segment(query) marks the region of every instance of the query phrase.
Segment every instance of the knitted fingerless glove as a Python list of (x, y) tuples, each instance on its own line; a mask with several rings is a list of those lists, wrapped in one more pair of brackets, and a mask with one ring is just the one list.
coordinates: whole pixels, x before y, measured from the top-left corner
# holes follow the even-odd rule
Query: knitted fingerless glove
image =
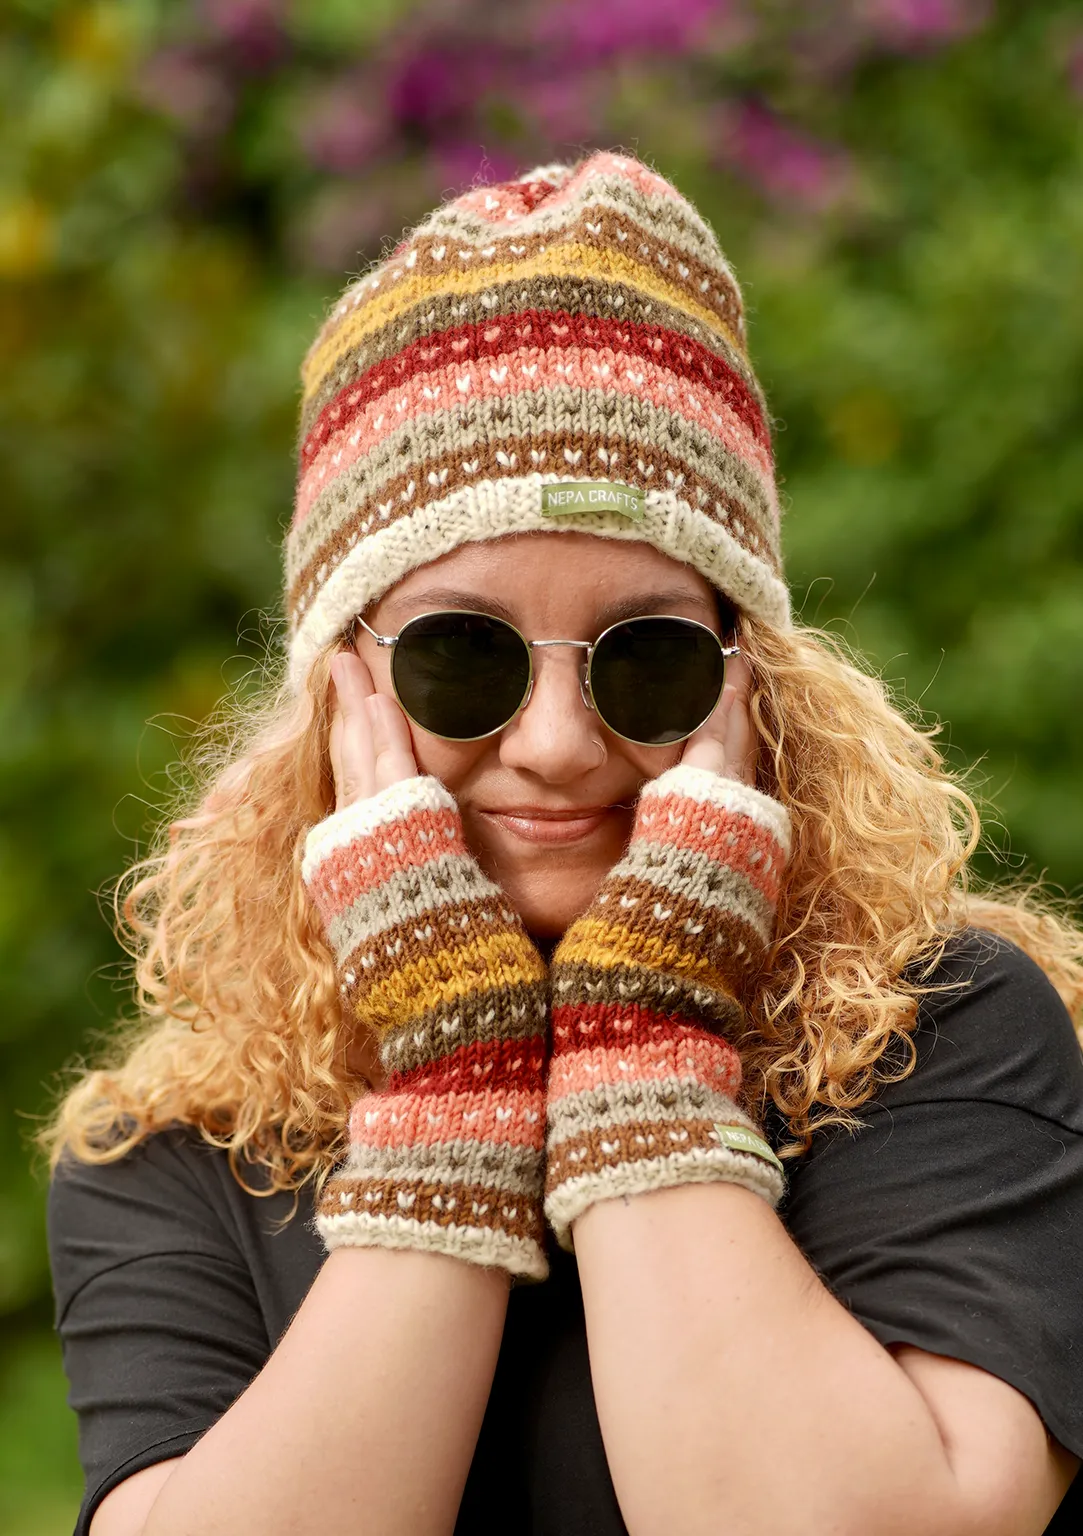
[(750, 787), (700, 768), (679, 765), (643, 787), (627, 853), (608, 875), (589, 910), (572, 924), (555, 950), (551, 971), (553, 1046), (549, 1075), (545, 1212), (563, 1249), (572, 1251), (571, 1222), (598, 1200), (686, 1183), (722, 1180), (738, 1183), (776, 1204), (783, 1190), (782, 1167), (754, 1124), (734, 1102), (741, 1086), (741, 1062), (729, 1039), (743, 1027), (742, 999), (771, 942), (779, 885), (789, 853), (789, 816), (781, 804)]
[(350, 1153), (322, 1191), (316, 1223), (326, 1245), (410, 1248), (441, 1252), (538, 1280), (547, 1276), (542, 1212), (546, 985), (545, 965), (501, 890), (488, 880), (466, 847), (455, 799), (436, 778), (416, 776), (331, 815), (308, 834), (302, 878), (324, 921), (347, 1011), (376, 1036), (387, 1083), (353, 1105)]

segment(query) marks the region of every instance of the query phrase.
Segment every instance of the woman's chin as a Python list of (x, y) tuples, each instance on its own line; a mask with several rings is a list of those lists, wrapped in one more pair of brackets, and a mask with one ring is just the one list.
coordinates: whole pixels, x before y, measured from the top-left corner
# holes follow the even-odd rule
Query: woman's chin
[(537, 874), (517, 878), (506, 876), (498, 882), (519, 914), (528, 933), (544, 947), (551, 945), (591, 903), (606, 873), (606, 869), (599, 869), (595, 875), (589, 876), (579, 872), (573, 877), (566, 872), (544, 876)]

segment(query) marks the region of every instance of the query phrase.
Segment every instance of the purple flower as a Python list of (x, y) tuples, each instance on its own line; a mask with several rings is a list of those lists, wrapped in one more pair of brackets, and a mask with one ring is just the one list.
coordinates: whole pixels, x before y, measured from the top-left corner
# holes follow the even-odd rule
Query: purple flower
[(946, 43), (976, 30), (988, 18), (989, 6), (986, 0), (867, 0), (865, 15), (873, 33), (901, 47), (919, 47), (929, 44)]
[(1083, 97), (1083, 31), (1070, 42), (1067, 54), (1067, 76), (1070, 88), (1076, 96)]
[(215, 65), (196, 50), (177, 47), (160, 50), (143, 62), (134, 80), (134, 95), (144, 106), (170, 119), (179, 126), (201, 137), (212, 137), (225, 131), (232, 117), (233, 95), (229, 85)]
[(287, 234), (287, 244), (294, 259), (303, 267), (337, 273), (357, 266), (360, 258), (374, 254), (391, 230), (401, 227), (403, 210), (397, 206), (389, 187), (370, 182), (336, 181), (324, 184), (308, 203), (296, 210)]
[(552, 143), (580, 143), (595, 138), (600, 131), (602, 116), (600, 107), (605, 95), (604, 82), (598, 78), (572, 74), (554, 78), (547, 73), (545, 78), (522, 84), (516, 92), (516, 100), (530, 116), (544, 137)]
[(489, 185), (514, 178), (520, 168), (514, 158), (505, 152), (491, 152), (478, 143), (465, 140), (445, 140), (432, 146), (431, 161), (434, 177), (441, 195), (460, 192), (473, 185), (480, 184)]
[(786, 124), (759, 102), (746, 101), (722, 114), (720, 125), (722, 132), (721, 157), (775, 200), (792, 202), (820, 212), (840, 200), (851, 182), (850, 162), (841, 148), (825, 145)]
[(499, 63), (488, 49), (467, 47), (460, 41), (458, 45), (430, 46), (404, 55), (392, 69), (386, 97), (388, 110), (399, 124), (433, 134), (442, 125), (471, 114), (478, 98), (501, 74)]
[(562, 0), (545, 6), (536, 25), (536, 38), (548, 46), (558, 45), (568, 68), (621, 55), (657, 54), (672, 55), (693, 51), (705, 35), (709, 24), (724, 17), (730, 8), (729, 0), (592, 0), (588, 5), (579, 0)]
[(307, 158), (316, 168), (337, 173), (343, 173), (361, 169), (372, 161), (386, 143), (386, 117), (371, 106), (373, 95), (372, 82), (358, 73), (331, 83), (310, 99), (300, 114), (297, 126), (298, 135)]
[(286, 50), (286, 38), (282, 22), (283, 0), (201, 0), (200, 9), (211, 32), (229, 44), (231, 53), (242, 68), (253, 73), (261, 72), (277, 64)]

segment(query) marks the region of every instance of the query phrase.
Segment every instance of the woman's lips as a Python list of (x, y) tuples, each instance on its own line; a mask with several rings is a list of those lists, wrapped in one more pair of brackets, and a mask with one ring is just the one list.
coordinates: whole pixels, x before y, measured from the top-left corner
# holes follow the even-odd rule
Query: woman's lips
[(480, 813), (524, 841), (539, 843), (570, 843), (588, 837), (606, 824), (621, 809), (616, 806), (576, 808), (567, 810), (549, 810), (527, 807), (510, 810), (488, 810)]

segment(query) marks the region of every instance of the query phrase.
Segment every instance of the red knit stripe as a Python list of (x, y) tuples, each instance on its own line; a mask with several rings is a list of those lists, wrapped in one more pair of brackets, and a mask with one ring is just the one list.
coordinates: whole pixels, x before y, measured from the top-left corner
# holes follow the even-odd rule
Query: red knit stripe
[(396, 1094), (442, 1094), (487, 1091), (533, 1091), (537, 1088), (545, 1062), (544, 1039), (540, 1034), (526, 1039), (473, 1042), (433, 1062), (424, 1064), (407, 1072), (389, 1074), (385, 1091)]
[(721, 357), (690, 337), (665, 328), (557, 312), (526, 311), (510, 316), (494, 317), (491, 321), (458, 327), (419, 340), (392, 358), (376, 365), (333, 397), (321, 412), (301, 448), (300, 462), (303, 470), (335, 432), (343, 432), (367, 406), (394, 387), (405, 384), (415, 376), (451, 365), (485, 360), (527, 346), (540, 349), (588, 348), (617, 352), (665, 367), (681, 380), (708, 385), (767, 449), (771, 441), (758, 404), (741, 377)]
[(682, 1037), (697, 1036), (712, 1040), (718, 1039), (712, 1032), (673, 1018), (638, 1004), (598, 1003), (554, 1004), (551, 1011), (554, 1050), (564, 1052), (588, 1046), (619, 1047), (633, 1040), (639, 1042), (654, 1038), (660, 1040), (671, 1039), (677, 1031)]

